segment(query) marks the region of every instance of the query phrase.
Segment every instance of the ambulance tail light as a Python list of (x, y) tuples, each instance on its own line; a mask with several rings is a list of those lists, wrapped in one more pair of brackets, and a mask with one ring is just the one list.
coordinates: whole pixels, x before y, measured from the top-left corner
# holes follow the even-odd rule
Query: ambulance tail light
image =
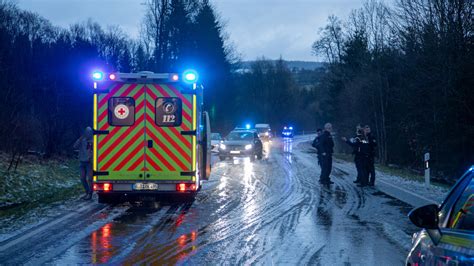
[(93, 186), (93, 190), (96, 191), (103, 191), (105, 192), (112, 191), (113, 187), (114, 186), (110, 183), (95, 183)]
[(180, 192), (184, 192), (186, 189), (186, 184), (182, 183), (181, 183), (177, 185), (176, 190)]
[(196, 191), (196, 185), (193, 183), (180, 183), (176, 185), (176, 191), (181, 192), (192, 191)]
[(106, 191), (111, 191), (112, 189), (112, 184), (108, 183), (104, 183), (103, 190)]

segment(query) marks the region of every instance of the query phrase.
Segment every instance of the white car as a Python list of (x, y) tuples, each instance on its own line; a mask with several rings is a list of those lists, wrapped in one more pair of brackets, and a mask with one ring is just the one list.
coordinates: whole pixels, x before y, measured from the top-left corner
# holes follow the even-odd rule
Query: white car
[(219, 145), (223, 139), (220, 133), (211, 133), (211, 145), (212, 149), (210, 149), (214, 152), (218, 152), (218, 149)]
[(259, 138), (263, 141), (270, 141), (272, 137), (272, 134), (271, 129), (269, 124), (256, 124), (255, 126), (255, 130), (257, 131)]

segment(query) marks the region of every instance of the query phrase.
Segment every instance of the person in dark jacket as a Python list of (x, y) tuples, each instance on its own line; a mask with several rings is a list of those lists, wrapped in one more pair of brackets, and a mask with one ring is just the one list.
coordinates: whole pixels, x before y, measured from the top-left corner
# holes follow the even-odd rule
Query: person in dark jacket
[(367, 137), (369, 143), (370, 153), (368, 163), (369, 182), (369, 186), (374, 186), (375, 184), (375, 165), (374, 167), (376, 149), (377, 145), (376, 138), (372, 135), (370, 126), (365, 124), (364, 131)]
[(319, 182), (322, 184), (326, 184), (329, 185), (334, 183), (330, 180), (330, 176), (332, 168), (332, 157), (334, 144), (333, 139), (331, 134), (332, 130), (332, 125), (329, 123), (325, 123), (324, 130), (319, 139), (318, 154), (320, 158), (321, 168), (321, 173)]
[(369, 165), (370, 148), (369, 143), (367, 137), (363, 131), (361, 131), (361, 135), (355, 138), (348, 139), (346, 138), (342, 138), (345, 142), (354, 148), (355, 156), (356, 166), (358, 173), (359, 182), (358, 187), (364, 187), (368, 185)]
[(84, 130), (84, 134), (74, 143), (74, 148), (78, 150), (78, 157), (80, 165), (79, 164), (80, 172), (80, 179), (83, 186), (85, 190), (86, 195), (82, 198), (88, 200), (92, 198), (92, 159), (93, 147), (92, 149), (93, 143), (93, 132), (92, 128), (88, 127)]

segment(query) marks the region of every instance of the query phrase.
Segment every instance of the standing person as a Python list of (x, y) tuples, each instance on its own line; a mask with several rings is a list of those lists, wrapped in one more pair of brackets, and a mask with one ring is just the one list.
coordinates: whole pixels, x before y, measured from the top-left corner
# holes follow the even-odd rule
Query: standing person
[(88, 127), (84, 130), (84, 134), (74, 143), (74, 148), (79, 150), (78, 157), (80, 165), (80, 178), (86, 194), (82, 199), (89, 200), (92, 198), (92, 160), (93, 132), (92, 128)]
[(318, 155), (321, 159), (321, 173), (319, 183), (327, 185), (334, 183), (330, 180), (330, 176), (332, 168), (332, 157), (334, 144), (333, 139), (331, 134), (332, 130), (332, 125), (329, 123), (325, 123), (324, 130), (319, 139), (319, 144)]
[(320, 128), (318, 128), (316, 132), (316, 136), (312, 143), (312, 147), (314, 147), (317, 151), (317, 153), (318, 165), (321, 166), (321, 159), (318, 151), (319, 149), (320, 137), (322, 133), (322, 129)]
[(365, 125), (364, 130), (365, 134), (366, 134), (369, 145), (370, 152), (369, 157), (368, 164), (369, 182), (369, 186), (374, 186), (375, 182), (375, 168), (374, 166), (376, 149), (377, 145), (376, 139), (371, 132), (371, 129), (369, 125)]
[(352, 182), (356, 183), (360, 183), (361, 178), (361, 165), (362, 157), (360, 153), (360, 144), (362, 140), (363, 131), (360, 125), (359, 124), (356, 128), (356, 136), (350, 139), (343, 137), (342, 136), (342, 140), (348, 144), (353, 148), (354, 162), (356, 167), (357, 173), (356, 180)]

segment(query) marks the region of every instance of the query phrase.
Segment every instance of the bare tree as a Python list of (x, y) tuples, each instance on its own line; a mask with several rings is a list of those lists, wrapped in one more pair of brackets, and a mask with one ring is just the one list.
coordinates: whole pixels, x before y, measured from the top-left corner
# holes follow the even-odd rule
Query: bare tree
[(342, 54), (342, 50), (344, 39), (342, 28), (342, 23), (340, 19), (333, 15), (328, 17), (328, 24), (324, 28), (320, 28), (319, 31), (320, 38), (314, 42), (312, 46), (313, 54), (317, 55), (321, 55), (325, 56), (327, 61), (331, 63), (339, 62)]

